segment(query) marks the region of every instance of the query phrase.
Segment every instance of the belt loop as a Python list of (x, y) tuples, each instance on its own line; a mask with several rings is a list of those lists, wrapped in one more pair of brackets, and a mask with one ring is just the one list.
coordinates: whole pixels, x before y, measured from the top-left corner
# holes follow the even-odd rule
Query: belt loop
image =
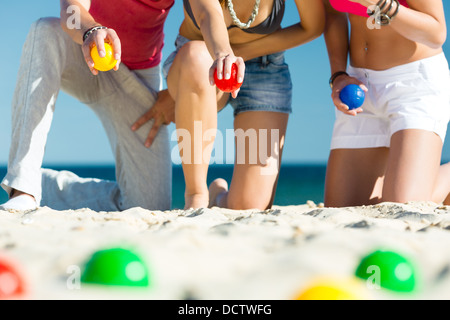
[(261, 57), (261, 68), (264, 68), (269, 64), (268, 57), (269, 56), (265, 55)]

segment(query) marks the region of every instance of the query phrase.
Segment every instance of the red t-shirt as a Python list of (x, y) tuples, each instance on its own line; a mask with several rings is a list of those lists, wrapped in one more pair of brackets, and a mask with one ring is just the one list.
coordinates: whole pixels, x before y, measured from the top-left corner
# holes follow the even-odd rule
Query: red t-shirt
[(122, 47), (122, 61), (129, 69), (145, 69), (157, 66), (161, 62), (162, 56), (162, 50), (164, 43), (164, 24), (170, 9), (174, 4), (174, 0), (92, 0), (90, 10), (91, 14), (97, 22), (116, 31), (121, 41)]

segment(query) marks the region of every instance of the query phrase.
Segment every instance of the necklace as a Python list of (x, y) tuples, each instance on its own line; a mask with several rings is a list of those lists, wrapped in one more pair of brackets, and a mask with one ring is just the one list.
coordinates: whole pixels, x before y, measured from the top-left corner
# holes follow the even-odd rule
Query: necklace
[(247, 23), (242, 23), (237, 16), (234, 10), (232, 0), (227, 0), (227, 7), (229, 11), (232, 18), (234, 24), (240, 28), (245, 29), (249, 28), (256, 18), (258, 14), (259, 7), (260, 3), (260, 0), (255, 0), (255, 4), (253, 10), (253, 11)]

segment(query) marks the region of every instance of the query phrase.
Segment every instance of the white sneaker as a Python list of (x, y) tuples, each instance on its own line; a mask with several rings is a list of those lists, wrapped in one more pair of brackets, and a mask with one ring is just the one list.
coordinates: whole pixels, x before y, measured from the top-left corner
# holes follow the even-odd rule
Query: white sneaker
[(35, 200), (31, 197), (27, 195), (21, 195), (11, 199), (5, 203), (1, 205), (0, 206), (0, 210), (11, 211), (29, 211), (37, 209), (38, 206)]

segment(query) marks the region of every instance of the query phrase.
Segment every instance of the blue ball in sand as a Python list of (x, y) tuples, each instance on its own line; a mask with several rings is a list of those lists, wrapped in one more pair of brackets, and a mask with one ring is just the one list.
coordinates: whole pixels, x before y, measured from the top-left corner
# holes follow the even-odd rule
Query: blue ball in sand
[(340, 98), (342, 102), (348, 106), (350, 110), (358, 108), (362, 106), (364, 102), (365, 98), (365, 93), (359, 85), (354, 84), (350, 84), (343, 88), (341, 92), (340, 93)]

